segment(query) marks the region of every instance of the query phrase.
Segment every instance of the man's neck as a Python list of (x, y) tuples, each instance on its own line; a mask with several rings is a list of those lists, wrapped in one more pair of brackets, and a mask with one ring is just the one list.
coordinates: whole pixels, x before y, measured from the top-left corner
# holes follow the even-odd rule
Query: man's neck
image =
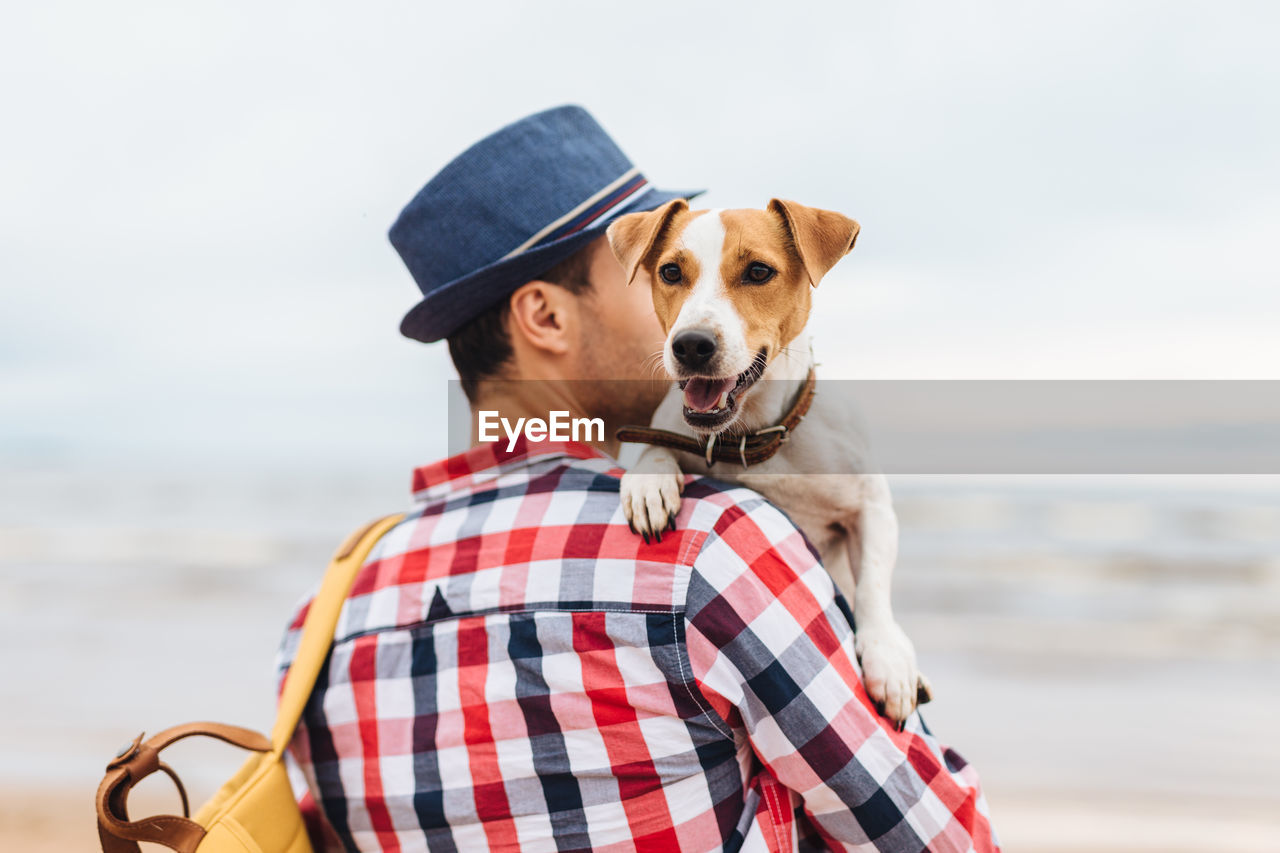
[[(504, 444), (508, 439), (507, 430), (539, 420), (547, 425), (554, 416), (571, 425), (576, 421), (583, 423), (580, 429), (567, 428), (571, 437), (616, 459), (620, 445), (613, 436), (620, 425), (597, 413), (588, 412), (581, 400), (582, 383), (565, 380), (490, 380), (482, 383), (476, 399), (471, 406), (471, 446), (476, 447), (491, 441), (496, 432)], [(488, 439), (482, 442), (480, 433), (482, 415), (488, 427)], [(597, 424), (594, 429), (586, 423), (593, 421)]]

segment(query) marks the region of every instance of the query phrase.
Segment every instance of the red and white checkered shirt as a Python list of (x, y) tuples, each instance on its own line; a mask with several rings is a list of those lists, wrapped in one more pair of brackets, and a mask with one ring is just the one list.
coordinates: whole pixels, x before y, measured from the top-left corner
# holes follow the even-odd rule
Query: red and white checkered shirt
[[(998, 849), (976, 774), (956, 753), (938, 744), (915, 714), (901, 734), (875, 712), (860, 681), (847, 609), (809, 544), (790, 520), (753, 491), (690, 476), (674, 532), (649, 545), (629, 530), (620, 508), (618, 463), (582, 444), (521, 443), (511, 453), (489, 444), (415, 471), (413, 511), (375, 546), (343, 607), (332, 651), (290, 746), (333, 848), (364, 851), (471, 850), (790, 850), (828, 847), (885, 851)], [(292, 621), (281, 650), (280, 678), (296, 650), (305, 604)]]

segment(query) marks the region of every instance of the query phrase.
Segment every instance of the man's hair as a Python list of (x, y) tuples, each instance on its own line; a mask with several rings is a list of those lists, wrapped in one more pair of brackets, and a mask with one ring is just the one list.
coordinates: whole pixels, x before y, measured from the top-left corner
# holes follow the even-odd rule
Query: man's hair
[[(479, 381), (499, 376), (514, 354), (506, 324), (510, 311), (510, 298), (505, 297), (447, 337), (448, 348), (468, 400), (475, 403)], [(591, 289), (590, 270), (596, 244), (592, 242), (538, 275), (530, 278), (557, 284), (579, 297)]]

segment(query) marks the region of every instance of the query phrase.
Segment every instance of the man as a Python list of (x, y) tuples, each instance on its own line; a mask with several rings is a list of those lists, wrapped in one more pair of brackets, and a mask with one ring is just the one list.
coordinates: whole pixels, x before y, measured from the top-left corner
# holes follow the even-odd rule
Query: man
[[(846, 608), (801, 532), (754, 492), (690, 477), (674, 532), (650, 543), (630, 532), (620, 510), (614, 427), (647, 421), (664, 391), (647, 360), (663, 341), (645, 283), (627, 287), (602, 233), (623, 212), (651, 209), (680, 194), (653, 189), (585, 110), (563, 106), (515, 122), (453, 160), (407, 205), (390, 237), (425, 295), (401, 324), (404, 335), (428, 342), (446, 338), (474, 414), (494, 409), (510, 420), (562, 411), (606, 421), (605, 434), (592, 442), (485, 443), (414, 472), (414, 509), (375, 546), (345, 605), (331, 654), (291, 745), (328, 848), (355, 850), (591, 849), (638, 850), (788, 849), (827, 846), (874, 850), (991, 850), (995, 843), (976, 776), (957, 754), (938, 745), (916, 715), (901, 733), (876, 714), (860, 683)], [(281, 674), (294, 652), (305, 606), (285, 638)]]

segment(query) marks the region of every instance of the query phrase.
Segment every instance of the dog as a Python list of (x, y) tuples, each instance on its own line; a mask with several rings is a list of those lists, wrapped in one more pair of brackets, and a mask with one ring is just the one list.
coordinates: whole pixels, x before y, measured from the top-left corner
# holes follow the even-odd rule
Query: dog
[(853, 248), (861, 226), (839, 213), (772, 198), (765, 209), (693, 210), (680, 198), (653, 211), (625, 214), (610, 224), (606, 235), (630, 285), (642, 273), (652, 278), (653, 305), (666, 335), (661, 362), (675, 383), (654, 414), (651, 433), (665, 432), (665, 438), (650, 444), (620, 482), (623, 510), (633, 529), (647, 540), (674, 526), (685, 472), (709, 473), (718, 455), (715, 477), (754, 489), (785, 510), (816, 548), (835, 583), (851, 603), (856, 627), (855, 646), (868, 694), (885, 716), (901, 726), (918, 704), (931, 698), (931, 688), (918, 670), (913, 645), (894, 618), (890, 604), (890, 582), (897, 554), (898, 526), (886, 477), (866, 470), (869, 455), (858, 434), (848, 429), (856, 417), (844, 395), (812, 395), (814, 361), (806, 329), (812, 292), (824, 275)]

